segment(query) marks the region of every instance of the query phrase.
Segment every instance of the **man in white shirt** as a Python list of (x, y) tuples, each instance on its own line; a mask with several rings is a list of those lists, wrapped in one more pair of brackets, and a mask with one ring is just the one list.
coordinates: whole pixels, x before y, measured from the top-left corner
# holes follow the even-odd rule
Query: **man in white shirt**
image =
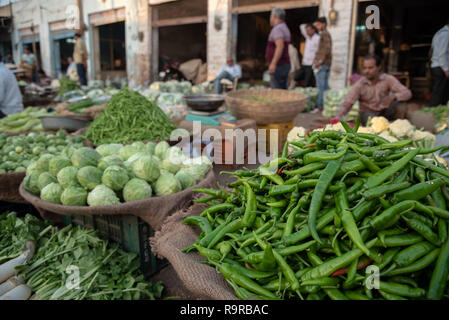
[[(16, 78), (12, 72), (4, 65), (4, 63), (0, 62), (0, 118), (4, 117), (9, 114), (21, 112), (23, 111), (22, 97)], [(2, 61), (2, 57), (0, 54), (0, 61)]]
[(304, 87), (314, 87), (316, 82), (312, 67), (316, 52), (317, 52), (319, 45), (320, 36), (315, 27), (311, 24), (300, 24), (300, 30), (305, 39), (305, 46), (302, 64), (301, 68), (296, 72), (295, 77), (295, 81), (304, 80)]
[(445, 105), (449, 99), (449, 18), (447, 24), (434, 35), (432, 42), (432, 56), (431, 71), (433, 83), (433, 88), (431, 98), (429, 104), (431, 106)]
[(241, 67), (237, 64), (235, 64), (233, 58), (228, 56), (227, 60), (227, 64), (222, 66), (218, 72), (217, 77), (213, 80), (215, 88), (215, 92), (218, 94), (222, 94), (222, 87), (221, 80), (223, 79), (227, 79), (231, 81), (235, 81), (233, 80), (237, 78), (237, 79), (241, 78), (242, 74)]

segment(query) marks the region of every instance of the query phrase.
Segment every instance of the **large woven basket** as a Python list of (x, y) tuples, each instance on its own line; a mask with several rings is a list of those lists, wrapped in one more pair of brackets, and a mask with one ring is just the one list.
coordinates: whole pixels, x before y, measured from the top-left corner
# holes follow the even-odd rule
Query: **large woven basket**
[[(238, 119), (247, 118), (254, 119), (257, 124), (285, 123), (293, 120), (295, 116), (302, 112), (306, 105), (307, 95), (292, 91), (273, 89), (262, 89), (260, 90), (240, 90), (227, 93), (226, 103), (231, 113)], [(252, 98), (262, 98), (268, 100), (275, 100), (272, 102), (248, 100)]]

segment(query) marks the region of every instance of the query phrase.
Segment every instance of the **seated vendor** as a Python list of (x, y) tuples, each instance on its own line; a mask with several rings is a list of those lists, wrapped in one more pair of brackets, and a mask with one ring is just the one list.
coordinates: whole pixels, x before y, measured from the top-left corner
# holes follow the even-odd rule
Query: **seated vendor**
[(232, 82), (237, 78), (237, 79), (241, 78), (242, 74), (241, 67), (237, 64), (235, 64), (233, 58), (228, 56), (227, 60), (227, 64), (222, 66), (218, 72), (215, 80), (213, 80), (215, 87), (215, 91), (218, 95), (222, 93), (222, 85), (221, 80), (226, 79), (227, 79)]
[(38, 72), (39, 85), (42, 86), (47, 86), (51, 84), (52, 79), (46, 75), (44, 71), (41, 69), (39, 69)]
[(379, 56), (369, 55), (364, 58), (363, 65), (363, 72), (364, 76), (358, 80), (350, 90), (337, 113), (337, 118), (341, 119), (349, 112), (356, 101), (359, 101), (359, 111), (362, 124), (365, 125), (369, 117), (382, 116), (391, 121), (397, 119), (398, 109), (404, 108), (404, 102), (409, 100), (412, 96), (411, 91), (397, 80), (395, 77), (381, 72), (381, 60)]

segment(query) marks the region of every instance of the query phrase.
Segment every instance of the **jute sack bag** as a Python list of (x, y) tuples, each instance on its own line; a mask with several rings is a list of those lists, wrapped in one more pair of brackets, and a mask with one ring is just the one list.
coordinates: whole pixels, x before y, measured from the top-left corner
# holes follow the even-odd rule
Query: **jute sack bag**
[(65, 206), (48, 202), (43, 200), (39, 197), (32, 194), (25, 190), (23, 182), (19, 188), (20, 195), (33, 205), (40, 213), (42, 218), (59, 222), (63, 221), (59, 215), (116, 215), (129, 214), (138, 216), (144, 221), (148, 223), (155, 231), (159, 230), (166, 218), (175, 212), (190, 205), (193, 197), (193, 189), (200, 188), (210, 188), (215, 186), (216, 181), (213, 169), (211, 169), (203, 180), (196, 185), (175, 194), (165, 196), (155, 197), (114, 205), (92, 207), (84, 206)]
[(177, 212), (168, 218), (163, 225), (160, 231), (156, 232), (154, 236), (150, 238), (150, 242), (153, 253), (157, 256), (168, 260), (186, 289), (190, 292), (190, 299), (227, 300), (235, 300), (237, 299), (231, 286), (229, 285), (221, 274), (217, 272), (215, 268), (201, 262), (206, 260), (196, 252), (184, 253), (180, 250), (193, 244), (198, 237), (200, 233), (199, 229), (183, 224), (183, 220), (189, 216), (198, 215), (205, 209), (204, 205), (195, 204), (191, 207)]
[(0, 174), (0, 201), (4, 201), (14, 203), (28, 203), (19, 193), (19, 187), (25, 176), (25, 172), (10, 172), (8, 173)]

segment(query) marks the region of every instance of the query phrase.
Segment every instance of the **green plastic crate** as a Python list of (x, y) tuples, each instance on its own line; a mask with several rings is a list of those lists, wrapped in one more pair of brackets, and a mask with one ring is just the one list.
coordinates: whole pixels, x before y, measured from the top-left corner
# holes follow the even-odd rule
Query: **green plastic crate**
[(82, 215), (67, 216), (63, 216), (63, 225), (73, 224), (96, 230), (100, 236), (120, 244), (123, 250), (137, 254), (140, 258), (142, 272), (147, 278), (160, 270), (169, 263), (166, 259), (162, 260), (155, 257), (151, 250), (149, 239), (154, 233), (151, 227), (145, 222), (138, 217), (131, 215), (108, 215), (86, 216)]

